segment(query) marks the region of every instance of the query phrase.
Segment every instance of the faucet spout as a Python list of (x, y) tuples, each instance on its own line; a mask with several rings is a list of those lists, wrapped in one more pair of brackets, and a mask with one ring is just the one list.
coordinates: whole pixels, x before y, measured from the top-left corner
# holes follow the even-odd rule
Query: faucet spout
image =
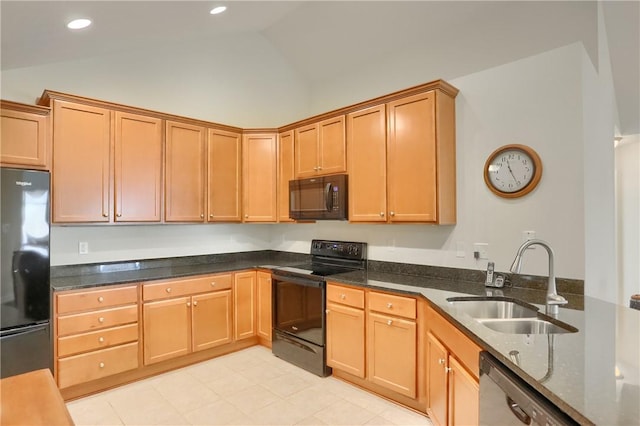
[(567, 304), (567, 300), (563, 297), (557, 294), (555, 273), (554, 272), (554, 253), (552, 248), (546, 241), (538, 239), (531, 239), (523, 243), (518, 250), (515, 258), (510, 270), (514, 273), (519, 273), (521, 269), (523, 255), (526, 249), (533, 245), (538, 245), (544, 248), (548, 254), (548, 262), (549, 268), (546, 301), (546, 313), (549, 315), (557, 316), (558, 312), (558, 305)]

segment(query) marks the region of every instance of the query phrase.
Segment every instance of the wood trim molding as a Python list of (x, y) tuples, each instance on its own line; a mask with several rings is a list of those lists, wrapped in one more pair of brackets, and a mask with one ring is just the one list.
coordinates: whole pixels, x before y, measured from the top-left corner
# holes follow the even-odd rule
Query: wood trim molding
[(14, 111), (18, 111), (46, 116), (50, 114), (51, 108), (47, 106), (35, 105), (26, 104), (7, 100), (0, 100), (0, 108)]
[(441, 79), (430, 82), (415, 86), (378, 97), (355, 104), (307, 118), (278, 128), (278, 132), (283, 132), (337, 116), (344, 115), (364, 109), (393, 101), (413, 95), (419, 94), (431, 90), (438, 90), (453, 98), (457, 97), (459, 90)]
[(43, 93), (37, 102), (38, 105), (51, 106), (52, 100), (59, 100), (84, 104), (108, 109), (153, 117), (161, 119), (175, 121), (203, 127), (224, 130), (232, 132), (239, 133), (243, 131), (243, 129), (236, 127), (214, 122), (207, 121), (150, 110), (142, 108), (133, 107), (117, 103), (99, 100), (45, 89)]

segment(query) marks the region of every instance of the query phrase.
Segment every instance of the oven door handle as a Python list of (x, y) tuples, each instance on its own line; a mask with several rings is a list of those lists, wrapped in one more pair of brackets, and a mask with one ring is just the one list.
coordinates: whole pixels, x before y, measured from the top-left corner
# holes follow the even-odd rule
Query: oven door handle
[(272, 281), (283, 281), (305, 286), (312, 287), (316, 287), (320, 288), (324, 286), (324, 281), (320, 281), (302, 278), (303, 277), (295, 277), (272, 274)]

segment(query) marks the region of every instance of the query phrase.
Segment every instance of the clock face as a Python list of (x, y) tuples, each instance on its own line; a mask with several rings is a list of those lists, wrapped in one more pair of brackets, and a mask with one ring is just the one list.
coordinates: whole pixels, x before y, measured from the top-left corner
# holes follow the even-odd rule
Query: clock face
[(535, 165), (531, 157), (524, 151), (512, 149), (508, 149), (498, 154), (490, 163), (488, 167), (488, 174), (491, 184), (498, 190), (502, 192), (509, 193), (517, 192), (523, 189), (531, 182), (535, 172)]
[(486, 161), (484, 173), (485, 181), (491, 191), (502, 197), (509, 198), (520, 197), (529, 193), (536, 187), (541, 177), (542, 169), (542, 164), (539, 157), (535, 151), (527, 146), (514, 144), (501, 147), (492, 153)]

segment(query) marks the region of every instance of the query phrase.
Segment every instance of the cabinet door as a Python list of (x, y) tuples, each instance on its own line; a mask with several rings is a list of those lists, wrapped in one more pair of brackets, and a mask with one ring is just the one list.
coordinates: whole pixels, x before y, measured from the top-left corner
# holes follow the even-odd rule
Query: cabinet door
[(386, 161), (386, 123), (385, 104), (352, 113), (347, 116), (348, 158), (349, 186), (349, 221), (354, 222), (386, 222), (387, 218), (386, 193), (387, 186)]
[(272, 338), (272, 285), (271, 274), (263, 272), (257, 272), (257, 307), (258, 311), (257, 318), (257, 335), (271, 343)]
[(434, 335), (427, 333), (427, 369), (428, 373), (427, 382), (427, 411), (431, 420), (434, 424), (443, 426), (447, 424), (447, 380), (448, 376), (446, 370), (448, 366), (448, 353), (446, 349)]
[(312, 177), (317, 175), (318, 171), (318, 143), (319, 133), (317, 123), (299, 128), (295, 130), (295, 148), (294, 152), (295, 158), (295, 174), (296, 178)]
[(367, 336), (368, 376), (370, 381), (412, 398), (416, 398), (416, 385), (417, 381), (416, 370), (417, 345), (416, 340), (416, 325), (415, 321), (409, 321), (375, 313), (368, 313)]
[(241, 134), (213, 129), (209, 129), (208, 142), (208, 210), (208, 222), (215, 222), (224, 221), (231, 222), (241, 222), (241, 211)]
[(24, 167), (42, 169), (48, 169), (48, 163), (50, 148), (49, 125), (49, 108), (28, 106), (35, 112), (11, 110), (6, 107), (12, 104), (3, 100), (0, 115), (0, 163), (12, 167)]
[(338, 173), (343, 173), (347, 171), (346, 152), (345, 125), (345, 116), (343, 115), (320, 122), (318, 126), (319, 133), (318, 150), (318, 174), (326, 175)]
[(361, 378), (365, 378), (365, 315), (363, 310), (332, 303), (327, 304), (327, 314), (326, 318), (327, 328), (327, 365), (334, 368), (347, 372)]
[(294, 222), (289, 216), (290, 203), (289, 202), (289, 181), (295, 179), (294, 162), (294, 131), (289, 131), (280, 134), (278, 140), (278, 173), (277, 178), (278, 186), (277, 190), (278, 208), (278, 222)]
[(251, 134), (244, 135), (243, 144), (243, 205), (245, 222), (275, 222), (277, 218), (276, 177), (277, 168), (276, 149), (276, 134)]
[(467, 372), (455, 358), (449, 356), (449, 388), (448, 392), (449, 404), (449, 416), (448, 425), (475, 425), (479, 424), (479, 385), (475, 378)]
[(147, 365), (173, 358), (188, 354), (191, 348), (190, 329), (191, 318), (190, 297), (180, 297), (156, 302), (144, 303), (143, 308), (143, 322), (144, 364)]
[(165, 220), (171, 222), (177, 221), (194, 222), (203, 222), (205, 207), (204, 203), (205, 195), (205, 171), (206, 167), (205, 154), (206, 128), (175, 122), (167, 121), (166, 126), (165, 170), (166, 174), (165, 193)]
[(234, 305), (234, 340), (240, 340), (246, 338), (251, 337), (256, 335), (256, 271), (236, 273), (234, 279), (233, 295)]
[(53, 143), (55, 147), (53, 154), (52, 183), (53, 199), (53, 222), (61, 223), (80, 222), (110, 222), (112, 169), (111, 164), (111, 110), (56, 100), (53, 109), (54, 124)]
[(434, 92), (428, 92), (389, 103), (387, 107), (389, 130), (387, 143), (388, 203), (390, 222), (433, 222), (437, 221), (436, 210), (437, 183), (436, 174), (435, 99)]
[(194, 296), (192, 298), (192, 347), (193, 351), (198, 351), (233, 342), (232, 341), (232, 298), (231, 289)]
[(121, 112), (115, 112), (115, 221), (134, 221), (159, 222), (161, 217), (162, 159), (162, 120), (155, 118)]

